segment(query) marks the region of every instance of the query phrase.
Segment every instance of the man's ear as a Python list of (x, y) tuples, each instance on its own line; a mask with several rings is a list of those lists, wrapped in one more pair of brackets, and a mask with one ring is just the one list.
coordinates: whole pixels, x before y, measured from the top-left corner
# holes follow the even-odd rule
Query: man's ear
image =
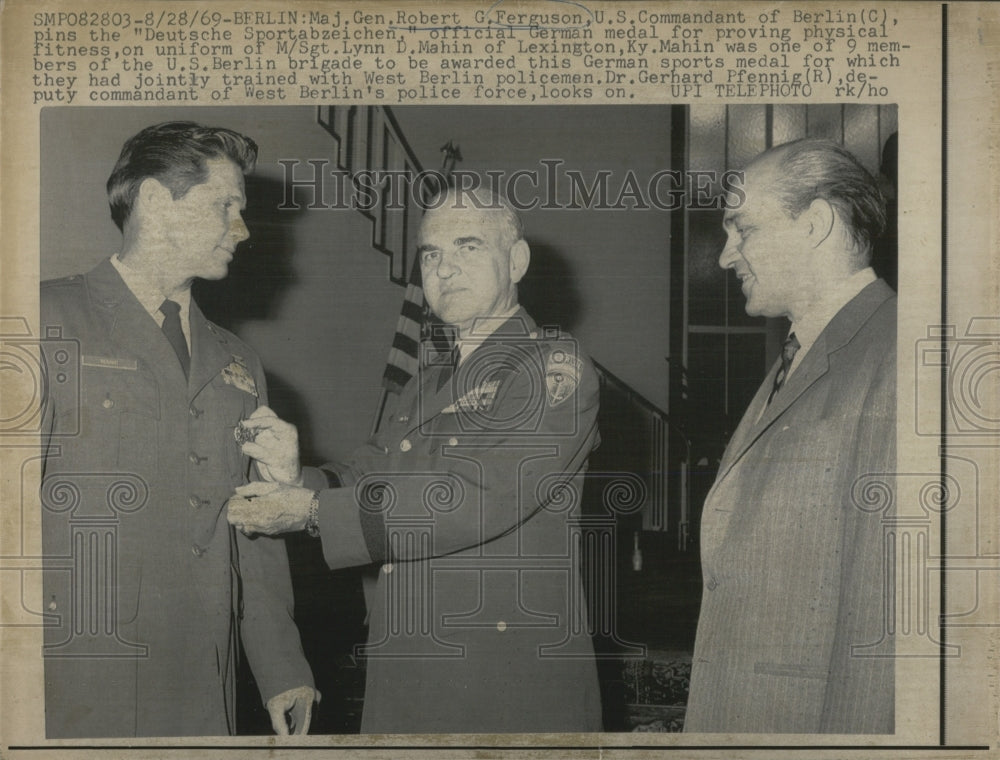
[(512, 283), (516, 284), (522, 279), (528, 268), (530, 261), (530, 249), (525, 240), (519, 240), (511, 247), (509, 255), (510, 269), (510, 278)]
[(160, 212), (164, 211), (167, 204), (173, 201), (173, 197), (171, 191), (159, 181), (152, 177), (147, 177), (140, 184), (136, 198), (136, 206), (145, 209), (156, 212)]
[(815, 198), (800, 216), (798, 220), (808, 225), (808, 233), (814, 247), (821, 245), (831, 234), (838, 218), (835, 210), (829, 202), (821, 198)]

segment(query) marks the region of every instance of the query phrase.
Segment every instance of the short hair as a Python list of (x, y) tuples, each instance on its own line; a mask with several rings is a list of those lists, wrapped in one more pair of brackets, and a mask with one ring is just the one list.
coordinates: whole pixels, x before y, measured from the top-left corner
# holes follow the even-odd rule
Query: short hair
[(207, 160), (225, 158), (237, 164), (244, 173), (251, 171), (256, 163), (258, 148), (253, 140), (232, 130), (218, 127), (206, 127), (190, 121), (175, 121), (157, 124), (144, 129), (126, 141), (107, 183), (107, 190), (112, 219), (121, 231), (130, 216), (141, 184), (146, 178), (155, 178), (170, 190), (175, 200), (184, 196), (193, 187), (206, 181), (208, 176)]
[(506, 198), (485, 186), (481, 185), (473, 188), (459, 187), (449, 187), (433, 195), (426, 205), (426, 213), (430, 213), (445, 206), (462, 209), (469, 208), (499, 212), (501, 224), (501, 242), (508, 249), (524, 238), (524, 227), (521, 218)]
[(797, 216), (818, 198), (825, 200), (836, 209), (842, 221), (847, 225), (859, 258), (865, 266), (870, 261), (872, 244), (886, 228), (886, 201), (874, 178), (848, 150), (830, 140), (806, 138), (772, 147), (753, 160), (753, 165), (768, 157), (774, 159), (780, 177), (772, 185), (786, 210), (793, 216)]

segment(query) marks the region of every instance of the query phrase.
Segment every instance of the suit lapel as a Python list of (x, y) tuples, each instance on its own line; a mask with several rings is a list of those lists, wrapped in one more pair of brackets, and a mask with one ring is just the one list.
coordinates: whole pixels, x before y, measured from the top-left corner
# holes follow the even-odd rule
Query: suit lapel
[(164, 375), (181, 384), (186, 384), (182, 368), (168, 340), (153, 318), (139, 302), (126, 285), (109, 260), (105, 260), (86, 275), (89, 294), (97, 312), (105, 323), (110, 340), (127, 351), (140, 358), (158, 375)]
[(895, 294), (883, 280), (877, 280), (867, 286), (837, 313), (821, 334), (770, 405), (760, 415), (760, 410), (766, 402), (779, 362), (774, 366), (755, 396), (723, 457), (716, 483), (722, 480), (746, 452), (773, 423), (807, 390), (830, 370), (830, 356), (850, 341), (883, 303)]

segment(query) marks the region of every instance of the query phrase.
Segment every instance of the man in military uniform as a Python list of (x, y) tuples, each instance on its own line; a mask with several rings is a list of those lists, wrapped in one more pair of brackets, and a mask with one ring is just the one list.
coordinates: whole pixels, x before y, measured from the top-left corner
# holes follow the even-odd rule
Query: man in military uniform
[[(597, 441), (598, 382), (592, 366), (569, 335), (538, 328), (517, 302), (517, 284), (528, 268), (530, 254), (519, 219), (507, 204), (486, 193), (451, 192), (432, 202), (418, 233), (424, 292), (434, 313), (457, 331), (456, 351), (440, 354), (427, 347), (419, 374), (406, 386), (379, 432), (347, 462), (306, 470), (295, 479), (240, 488), (229, 504), (229, 521), (250, 535), (306, 529), (320, 538), (330, 568), (381, 563), (375, 598), (369, 617), (364, 733), (600, 731), (600, 696), (577, 556), (579, 498), (588, 457)], [(283, 442), (249, 452), (278, 471), (290, 473), (298, 467), (295, 428), (269, 417), (247, 423)]]
[[(233, 734), (237, 629), (277, 733), (306, 732), (315, 691), (292, 616), (292, 591), (284, 542), (264, 537), (251, 540), (229, 528), (223, 508), (233, 488), (247, 482), (251, 465), (233, 434), (242, 418), (269, 415), (261, 361), (244, 342), (206, 320), (189, 293), (193, 278), (221, 279), (247, 230), (241, 215), (246, 204), (243, 175), (256, 163), (257, 147), (252, 140), (229, 130), (176, 121), (146, 128), (127, 141), (107, 185), (113, 219), (124, 234), (122, 250), (84, 275), (42, 283), (41, 323), (52, 340), (41, 343), (50, 375), (44, 412), (43, 527), (45, 609), (56, 624), (45, 629), (46, 730), (48, 738)], [(61, 382), (66, 345), (79, 345), (80, 385)]]

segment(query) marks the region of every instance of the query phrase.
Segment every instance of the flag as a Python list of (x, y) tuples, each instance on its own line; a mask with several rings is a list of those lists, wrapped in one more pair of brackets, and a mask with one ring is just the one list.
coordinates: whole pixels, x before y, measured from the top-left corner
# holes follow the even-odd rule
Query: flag
[(419, 259), (415, 259), (409, 277), (388, 358), (387, 364), (383, 374), (382, 385), (386, 391), (399, 394), (410, 379), (417, 374), (419, 358), (419, 349), (425, 318), (425, 303), (422, 286)]

